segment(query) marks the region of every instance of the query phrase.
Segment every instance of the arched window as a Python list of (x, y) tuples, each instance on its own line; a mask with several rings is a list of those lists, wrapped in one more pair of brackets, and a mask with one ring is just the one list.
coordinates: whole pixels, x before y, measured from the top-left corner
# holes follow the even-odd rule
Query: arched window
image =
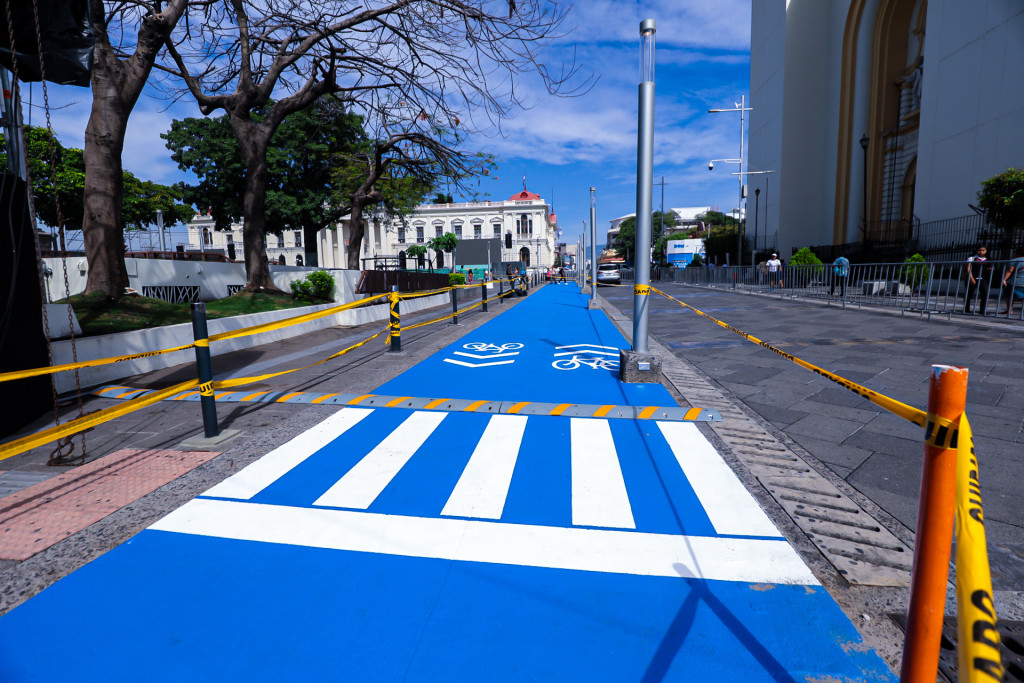
[(295, 265), (298, 266), (303, 266), (303, 259), (302, 255), (296, 255), (295, 258)]
[(211, 234), (209, 228), (202, 228), (202, 244), (208, 246), (212, 244), (212, 239)]
[(407, 253), (403, 250), (398, 253), (399, 263), (399, 268), (403, 270), (407, 268)]
[(531, 266), (530, 254), (530, 250), (526, 247), (522, 247), (519, 251), (520, 260), (524, 262), (527, 267)]
[(278, 259), (279, 266), (280, 265), (286, 265), (286, 258), (284, 254), (281, 254)]

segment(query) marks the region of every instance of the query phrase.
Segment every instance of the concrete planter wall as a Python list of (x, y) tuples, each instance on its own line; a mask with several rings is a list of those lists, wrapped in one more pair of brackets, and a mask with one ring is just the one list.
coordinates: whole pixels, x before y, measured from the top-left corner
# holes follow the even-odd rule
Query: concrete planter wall
[[(75, 343), (78, 361), (134, 354), (190, 344), (193, 340), (191, 323), (77, 339)], [(259, 334), (211, 343), (211, 353), (215, 356), (336, 326), (353, 326), (376, 321), (386, 321), (390, 315), (387, 302), (344, 311), (315, 320)], [(194, 363), (194, 349), (187, 349), (157, 356), (87, 368), (79, 370), (79, 385), (84, 389), (116, 381), (122, 378), (186, 363)], [(211, 320), (208, 325), (210, 335), (327, 309), (338, 304), (334, 303)], [(445, 293), (401, 302), (402, 315), (449, 303), (449, 294)], [(53, 363), (57, 365), (73, 362), (72, 343), (68, 340), (52, 342)], [(58, 394), (74, 391), (76, 384), (74, 371), (65, 371), (55, 375)], [(234, 265), (202, 263), (202, 265)]]

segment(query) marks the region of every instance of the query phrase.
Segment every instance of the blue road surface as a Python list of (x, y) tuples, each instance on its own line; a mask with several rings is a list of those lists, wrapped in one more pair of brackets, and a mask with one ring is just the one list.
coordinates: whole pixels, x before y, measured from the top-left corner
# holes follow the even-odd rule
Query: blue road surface
[[(866, 648), (854, 627), (693, 423), (347, 407), (0, 618), (0, 681), (279, 681), (283, 680), (392, 681), (592, 680), (609, 681), (895, 681), (884, 662)], [(624, 385), (617, 380), (618, 351), (626, 342), (601, 311), (591, 311), (575, 286), (548, 286), (380, 388), (378, 394), (561, 403), (675, 405), (661, 385)]]

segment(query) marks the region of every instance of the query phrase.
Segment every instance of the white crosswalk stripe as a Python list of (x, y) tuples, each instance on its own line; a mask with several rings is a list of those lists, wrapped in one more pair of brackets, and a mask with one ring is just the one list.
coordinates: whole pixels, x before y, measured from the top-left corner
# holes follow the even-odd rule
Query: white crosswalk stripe
[(442, 412), (416, 411), (392, 432), (314, 503), (314, 505), (363, 509), (368, 508), (448, 414)]
[(634, 529), (635, 523), (612, 434), (608, 420), (572, 418), (571, 423), (572, 520), (573, 525)]
[(502, 514), (528, 418), (516, 415), (496, 415), (491, 417), (485, 430), (441, 514), (445, 516), (456, 516), (486, 519), (500, 519)]

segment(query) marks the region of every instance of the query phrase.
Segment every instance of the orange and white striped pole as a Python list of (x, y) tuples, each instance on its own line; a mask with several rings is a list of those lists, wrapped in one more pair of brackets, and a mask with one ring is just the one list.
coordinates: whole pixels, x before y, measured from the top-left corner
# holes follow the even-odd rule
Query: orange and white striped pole
[(968, 369), (943, 365), (934, 365), (931, 369), (922, 473), (909, 606), (901, 672), (901, 683), (934, 683), (937, 676), (956, 504), (957, 441), (960, 419), (965, 407)]

